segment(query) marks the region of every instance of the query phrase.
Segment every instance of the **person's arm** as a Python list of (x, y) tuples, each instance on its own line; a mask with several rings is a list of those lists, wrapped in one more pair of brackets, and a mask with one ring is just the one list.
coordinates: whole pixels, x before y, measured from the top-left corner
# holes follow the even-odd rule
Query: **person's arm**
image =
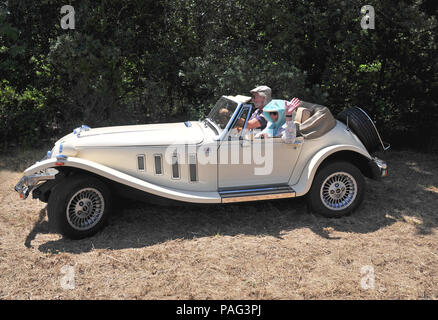
[(258, 119), (254, 118), (256, 119), (249, 120), (247, 124), (247, 129), (253, 129), (261, 127), (261, 124)]
[(300, 99), (294, 98), (288, 103), (289, 102), (285, 101), (286, 119), (286, 122), (284, 126), (284, 130), (282, 136), (282, 140), (286, 143), (294, 143), (296, 136), (296, 128), (295, 124), (292, 120), (292, 115), (293, 111), (295, 111), (301, 103)]
[(236, 121), (236, 125), (234, 125), (238, 128), (240, 128), (240, 131), (242, 129), (245, 123), (246, 119), (245, 118), (241, 118)]
[(298, 98), (294, 98), (289, 102), (285, 101), (286, 122), (287, 121), (292, 120), (292, 113), (298, 108), (301, 103), (301, 102)]
[(265, 129), (267, 125), (267, 121), (263, 114), (261, 113), (252, 116), (255, 117), (249, 120), (247, 125), (247, 129), (253, 129), (260, 128), (261, 130)]

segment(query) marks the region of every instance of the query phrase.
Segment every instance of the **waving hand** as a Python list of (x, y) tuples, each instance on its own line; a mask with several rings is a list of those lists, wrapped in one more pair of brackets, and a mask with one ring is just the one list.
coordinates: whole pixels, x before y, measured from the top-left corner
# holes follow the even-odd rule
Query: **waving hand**
[(291, 115), (294, 110), (296, 110), (301, 103), (301, 101), (297, 98), (294, 97), (290, 102), (285, 101), (285, 107), (286, 115)]

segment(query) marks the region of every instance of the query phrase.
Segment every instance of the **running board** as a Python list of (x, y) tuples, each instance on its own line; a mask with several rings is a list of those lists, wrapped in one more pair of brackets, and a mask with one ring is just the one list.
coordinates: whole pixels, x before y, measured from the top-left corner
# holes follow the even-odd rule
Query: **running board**
[(221, 202), (224, 203), (241, 202), (263, 200), (275, 199), (288, 198), (292, 198), (296, 196), (296, 192), (288, 185), (281, 185), (279, 186), (261, 187), (257, 187), (245, 189), (239, 188), (226, 188), (218, 190), (221, 197)]

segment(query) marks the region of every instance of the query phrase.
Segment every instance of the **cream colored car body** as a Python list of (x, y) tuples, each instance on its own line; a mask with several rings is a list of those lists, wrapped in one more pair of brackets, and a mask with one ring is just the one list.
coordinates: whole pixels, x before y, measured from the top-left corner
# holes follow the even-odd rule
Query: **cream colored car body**
[[(256, 148), (268, 141), (246, 138), (227, 141), (228, 132), (218, 136), (211, 128), (201, 121), (193, 121), (184, 123), (172, 123), (111, 127), (90, 129), (86, 127), (81, 128), (57, 141), (48, 158), (37, 163), (25, 170), (24, 177), (34, 177), (50, 168), (60, 171), (72, 168), (97, 175), (123, 185), (165, 198), (192, 203), (214, 203), (244, 201), (301, 196), (306, 194), (309, 190), (318, 167), (326, 158), (340, 151), (348, 151), (359, 155), (365, 159), (373, 159), (357, 136), (342, 123), (338, 121), (335, 127), (327, 133), (316, 139), (306, 140), (298, 136), (294, 144), (284, 144), (280, 137), (272, 139), (273, 164), (271, 173), (267, 175), (255, 174), (256, 169), (262, 167), (252, 159), (247, 163), (230, 163), (220, 151), (224, 148), (235, 148), (241, 155), (244, 148)], [(240, 109), (249, 101), (248, 97), (237, 96), (227, 98), (238, 103)], [(217, 161), (201, 161), (202, 157), (215, 159)], [(158, 169), (161, 160), (161, 173)]]

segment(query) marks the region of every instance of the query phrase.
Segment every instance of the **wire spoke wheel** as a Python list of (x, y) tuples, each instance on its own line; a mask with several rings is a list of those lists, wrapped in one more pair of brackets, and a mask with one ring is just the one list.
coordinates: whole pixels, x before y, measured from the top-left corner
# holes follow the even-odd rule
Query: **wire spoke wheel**
[(328, 209), (337, 211), (346, 209), (353, 203), (356, 197), (358, 188), (356, 181), (353, 176), (348, 173), (344, 172), (335, 172), (327, 177), (324, 181), (321, 186), (320, 193), (321, 201)]
[(81, 231), (86, 231), (96, 226), (102, 217), (105, 209), (105, 201), (103, 195), (96, 188), (85, 188), (78, 191), (71, 197), (66, 209), (67, 220), (70, 226), (75, 229)]

